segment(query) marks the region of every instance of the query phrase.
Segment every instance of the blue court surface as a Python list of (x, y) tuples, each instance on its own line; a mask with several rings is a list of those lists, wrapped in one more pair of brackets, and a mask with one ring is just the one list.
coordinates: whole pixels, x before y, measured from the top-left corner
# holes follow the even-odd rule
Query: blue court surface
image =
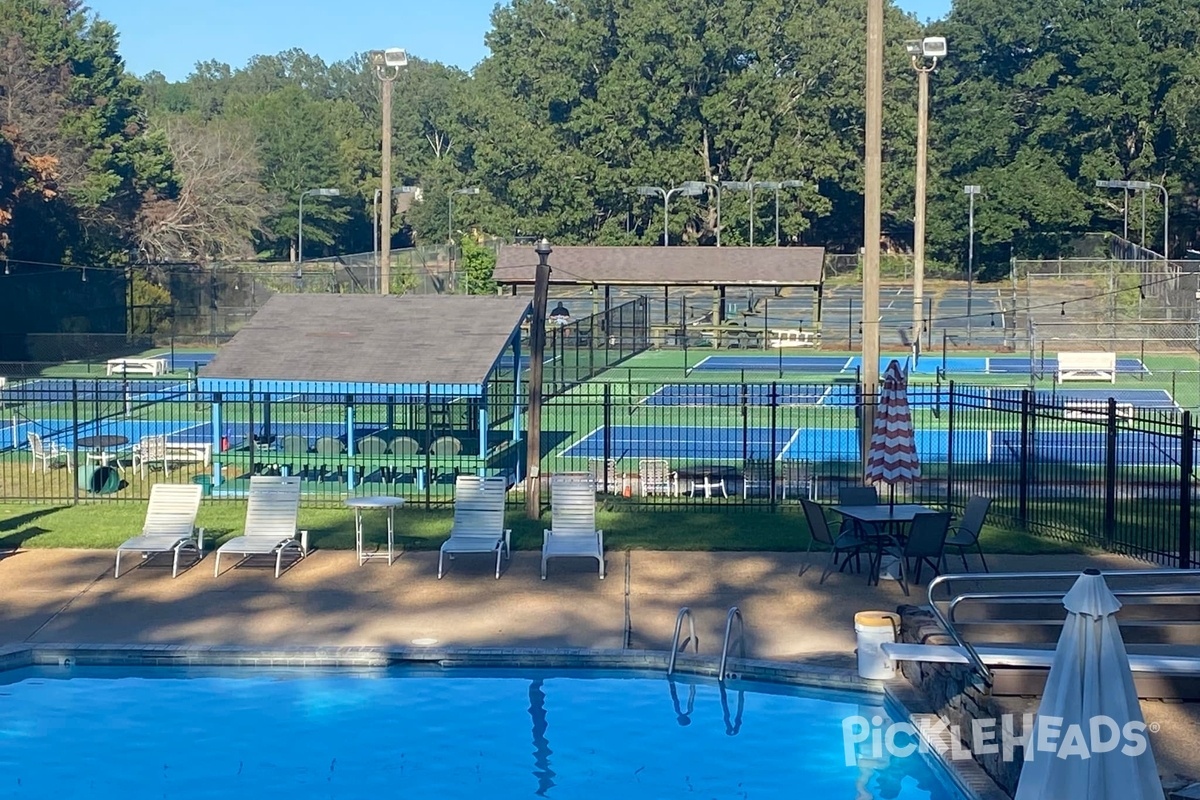
[[(859, 457), (858, 430), (846, 428), (775, 429), (773, 452), (771, 428), (717, 428), (657, 426), (614, 426), (611, 432), (609, 456), (616, 459), (661, 458), (695, 460), (734, 461), (744, 458), (774, 458), (805, 461), (857, 461)], [(915, 437), (918, 456), (929, 463), (946, 463), (952, 446), (954, 463), (1014, 463), (1020, 460), (1021, 432), (976, 430), (955, 432), (952, 437), (948, 430), (916, 430)], [(1032, 433), (1029, 451), (1032, 462), (1103, 466), (1106, 455), (1106, 437), (1103, 431), (1058, 431)], [(1118, 437), (1116, 459), (1120, 466), (1178, 466), (1181, 448), (1176, 437), (1141, 432)], [(564, 458), (604, 458), (604, 427), (594, 430), (560, 454)]]
[[(644, 406), (684, 406), (699, 407), (770, 406), (772, 402), (772, 385), (768, 384), (666, 384), (639, 402)], [(1168, 391), (1160, 389), (1039, 389), (1034, 392), (1035, 402), (1042, 407), (1065, 408), (1076, 403), (1102, 407), (1111, 398), (1139, 409), (1180, 410)], [(808, 406), (853, 407), (858, 404), (857, 386), (847, 384), (779, 384), (774, 385), (774, 402), (780, 406)], [(977, 405), (972, 399), (977, 398), (979, 407), (1013, 410), (1021, 401), (1023, 388), (1007, 387), (964, 387), (955, 391), (956, 403), (970, 407)], [(938, 408), (949, 404), (950, 394), (948, 386), (919, 385), (910, 387), (908, 397), (911, 409)]]
[(38, 378), (11, 384), (0, 391), (0, 403), (67, 402), (77, 399), (82, 402), (107, 401), (119, 402), (127, 399), (133, 402), (141, 402), (174, 398), (185, 396), (196, 387), (188, 380), (156, 379), (135, 379), (123, 380), (119, 378), (95, 379)]
[[(166, 435), (169, 442), (193, 444), (214, 443), (212, 423), (195, 423), (178, 421), (114, 419), (79, 425), (77, 434), (80, 439), (96, 436), (120, 436), (125, 438), (130, 446), (147, 436)], [(69, 421), (55, 420), (23, 420), (15, 424), (6, 423), (0, 431), (0, 450), (13, 448), (14, 437), (18, 447), (27, 447), (27, 434), (32, 432), (68, 450), (75, 447), (76, 431)], [(338, 423), (305, 422), (301, 423), (273, 423), (269, 433), (275, 437), (300, 436), (307, 438), (311, 447), (320, 437), (345, 438), (346, 425)], [(249, 426), (244, 423), (229, 423), (222, 426), (220, 438), (226, 438), (232, 448), (246, 443), (250, 433)], [(381, 432), (379, 426), (355, 426), (355, 439)], [(261, 419), (254, 422), (254, 434), (259, 437), (263, 433)]]
[[(862, 364), (860, 356), (801, 355), (763, 356), (741, 355), (710, 355), (691, 367), (692, 372), (778, 371), (821, 374), (854, 373)], [(1057, 358), (1052, 356), (1033, 359), (1026, 357), (970, 357), (956, 356), (943, 359), (938, 355), (926, 354), (919, 359), (917, 365), (911, 369), (912, 373), (933, 375), (944, 368), (947, 373), (957, 373), (1029, 375), (1034, 372), (1045, 375), (1053, 375), (1057, 367)], [(1117, 370), (1119, 374), (1147, 375), (1150, 371), (1139, 358), (1117, 358)], [(899, 360), (902, 367), (910, 361), (907, 354), (881, 357), (881, 374), (893, 360)]]

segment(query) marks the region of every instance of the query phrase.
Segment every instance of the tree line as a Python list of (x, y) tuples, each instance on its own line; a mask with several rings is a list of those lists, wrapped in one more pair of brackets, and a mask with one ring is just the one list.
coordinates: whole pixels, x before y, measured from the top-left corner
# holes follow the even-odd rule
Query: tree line
[[(866, 5), (860, 0), (736, 0), (700, 5), (674, 0), (513, 0), (493, 11), (488, 57), (469, 73), (413, 54), (393, 85), (393, 185), (419, 186), (422, 199), (393, 219), (393, 246), (439, 243), (477, 232), (506, 238), (543, 234), (558, 244), (656, 244), (662, 241), (663, 203), (635, 187), (709, 183), (701, 195), (672, 197), (669, 230), (672, 245), (711, 245), (717, 237), (716, 183), (795, 181), (778, 193), (780, 241), (851, 253), (861, 246)], [(364, 53), (332, 64), (298, 50), (256, 57), (243, 67), (204, 61), (183, 82), (128, 74), (120, 56), (117, 30), (73, 0), (0, 0), (0, 256), (14, 260), (116, 265), (295, 257), (300, 197), (310, 188), (338, 188), (338, 197), (307, 196), (304, 207), (304, 256), (369, 251), (380, 166), (380, 85)], [(1121, 230), (1124, 196), (1095, 186), (1097, 179), (1151, 180), (1169, 189), (1171, 254), (1197, 247), (1200, 141), (1200, 6), (1191, 0), (972, 0), (926, 28), (889, 3), (885, 22), (884, 233), (889, 251), (911, 249), (916, 128), (916, 81), (903, 42), (931, 34), (947, 37), (951, 53), (931, 77), (928, 246), (931, 258), (954, 268), (966, 261), (966, 184), (976, 184), (976, 264), (1000, 272), (1011, 257), (1055, 254), (1079, 232)], [(733, 245), (774, 243), (775, 191), (726, 191), (720, 195), (721, 244)], [(1148, 192), (1147, 244), (1161, 251), (1161, 199)], [(1135, 198), (1131, 238), (1140, 238), (1140, 196)]]

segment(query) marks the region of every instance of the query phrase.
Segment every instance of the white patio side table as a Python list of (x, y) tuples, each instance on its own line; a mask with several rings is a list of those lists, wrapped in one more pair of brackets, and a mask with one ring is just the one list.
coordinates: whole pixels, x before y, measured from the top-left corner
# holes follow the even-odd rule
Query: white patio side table
[[(394, 559), (394, 510), (405, 503), (403, 498), (387, 496), (349, 497), (344, 503), (355, 511), (355, 525), (356, 549), (360, 566), (372, 558), (385, 558), (390, 566)], [(364, 547), (363, 510), (387, 510), (387, 545), (386, 552), (366, 553)]]

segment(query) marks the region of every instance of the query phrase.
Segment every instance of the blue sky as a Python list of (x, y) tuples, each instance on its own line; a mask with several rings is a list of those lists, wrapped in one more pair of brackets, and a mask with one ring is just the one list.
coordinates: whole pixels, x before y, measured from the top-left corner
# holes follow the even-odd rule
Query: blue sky
[[(172, 80), (185, 79), (197, 62), (214, 59), (239, 67), (257, 54), (272, 54), (296, 47), (332, 63), (369, 48), (402, 47), (417, 56), (470, 69), (488, 54), (482, 38), (489, 27), (494, 0), (439, 0), (435, 3), (412, 0), (206, 0), (198, 5), (167, 0), (90, 0), (91, 11), (116, 25), (121, 37), (121, 50), (129, 69), (139, 76), (156, 69)], [(950, 0), (899, 0), (899, 5), (922, 19), (941, 18), (948, 10)]]

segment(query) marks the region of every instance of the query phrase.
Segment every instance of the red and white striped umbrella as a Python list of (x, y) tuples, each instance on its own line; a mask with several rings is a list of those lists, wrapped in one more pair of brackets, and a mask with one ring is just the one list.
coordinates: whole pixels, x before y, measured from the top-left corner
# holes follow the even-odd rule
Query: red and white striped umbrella
[(868, 482), (886, 484), (893, 486), (898, 483), (911, 483), (920, 477), (920, 464), (915, 445), (913, 426), (907, 395), (907, 372), (901, 370), (898, 361), (892, 360), (885, 372), (880, 400), (877, 406), (870, 441), (865, 477)]

